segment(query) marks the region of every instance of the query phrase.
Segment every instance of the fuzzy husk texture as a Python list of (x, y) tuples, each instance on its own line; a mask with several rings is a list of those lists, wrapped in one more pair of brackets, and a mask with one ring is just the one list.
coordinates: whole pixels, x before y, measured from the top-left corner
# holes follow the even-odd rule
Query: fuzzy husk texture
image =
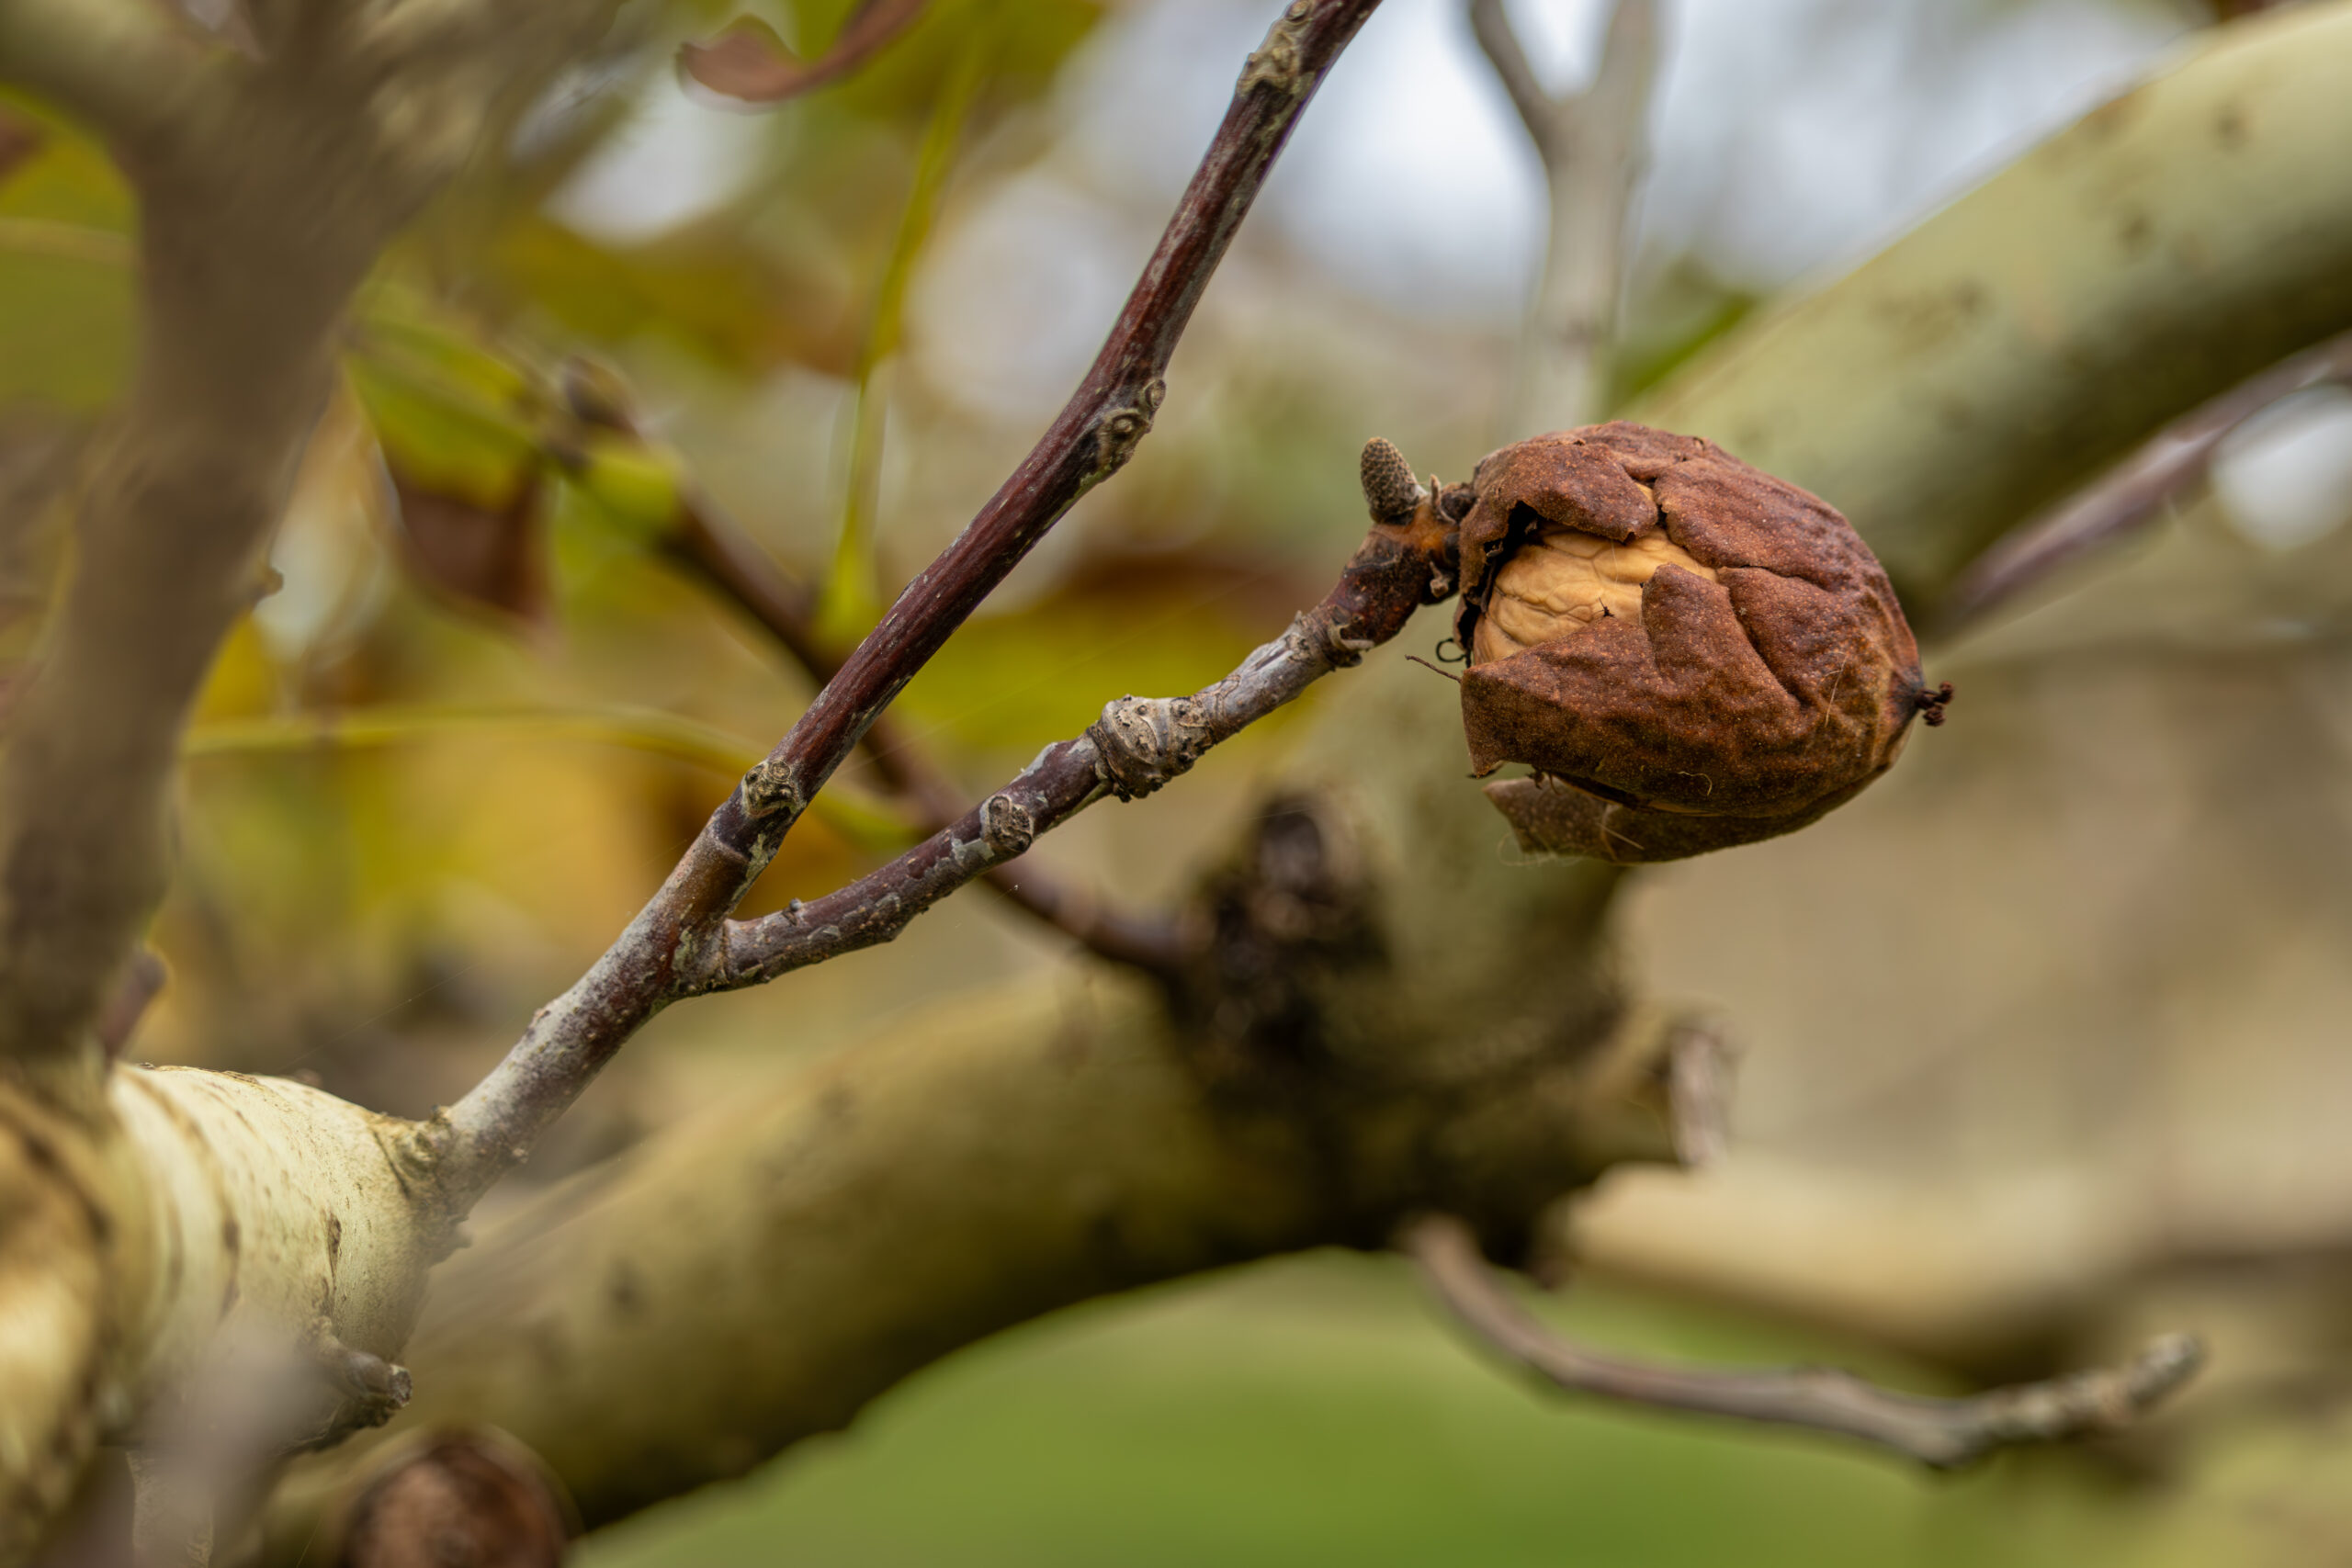
[[(1461, 528), (1464, 585), (1455, 635), (1475, 660), (1461, 682), (1465, 736), (1479, 776), (1515, 761), (1536, 773), (1487, 787), (1527, 850), (1636, 863), (1681, 858), (1796, 829), (1845, 801), (1892, 764), (1924, 696), (1916, 642), (1883, 570), (1843, 517), (1818, 498), (1742, 462), (1706, 441), (1620, 422), (1538, 436), (1487, 455), (1474, 474), (1475, 502)], [(1490, 615), (1557, 631), (1532, 646), (1488, 629), (1481, 650), (1480, 622)], [(1582, 590), (1596, 540), (1605, 541), (1595, 587)], [(1640, 578), (1637, 610), (1615, 578)], [(1700, 563), (1706, 575), (1674, 563), (1678, 555)]]

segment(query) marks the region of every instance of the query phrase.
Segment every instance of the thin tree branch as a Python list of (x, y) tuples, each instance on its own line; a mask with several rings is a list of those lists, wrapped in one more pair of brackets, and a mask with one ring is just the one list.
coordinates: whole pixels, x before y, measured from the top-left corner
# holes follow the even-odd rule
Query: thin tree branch
[(771, 104), (798, 96), (849, 73), (893, 41), (923, 13), (927, 0), (864, 0), (828, 48), (816, 59), (804, 61), (790, 53), (766, 25), (750, 17), (739, 19), (709, 43), (689, 43), (681, 50), (680, 65), (694, 80), (710, 90), (747, 103)]
[[(842, 661), (814, 634), (812, 596), (786, 575), (735, 520), (698, 490), (690, 490), (677, 528), (663, 541), (665, 553), (752, 616), (820, 685), (839, 673)], [(1101, 958), (1131, 965), (1165, 979), (1182, 961), (1182, 942), (1173, 923), (1118, 910), (1040, 872), (1027, 871), (1018, 877), (992, 868), (983, 882), (1013, 907), (1066, 934)], [(928, 831), (942, 830), (960, 817), (962, 803), (954, 786), (904, 727), (887, 712), (877, 715), (860, 743), (880, 782), (916, 813)]]
[(2292, 355), (2202, 404), (2168, 425), (2098, 479), (2001, 537), (1962, 572), (1941, 607), (1933, 631), (1949, 637), (1967, 628), (2085, 556), (2131, 536), (2158, 518), (2176, 497), (2205, 478), (2220, 445), (2246, 421), (2286, 396), (2314, 387), (2352, 381), (2352, 332)]
[[(693, 488), (676, 530), (662, 542), (665, 554), (745, 611), (820, 685), (841, 672), (842, 660), (815, 636), (814, 596), (794, 582), (737, 521)], [(982, 882), (1011, 906), (1055, 929), (1102, 958), (1166, 978), (1183, 962), (1183, 946), (1173, 922), (1122, 912), (1035, 869), (1016, 876), (991, 869)], [(878, 712), (860, 743), (880, 782), (918, 814), (928, 832), (939, 832), (962, 816), (962, 798), (917, 741), (888, 712)]]
[(1591, 84), (1578, 92), (1554, 96), (1538, 81), (1500, 0), (1469, 0), (1472, 28), (1531, 137), (1544, 166), (1550, 210), (1546, 256), (1520, 340), (1521, 357), (1506, 434), (1512, 437), (1590, 423), (1606, 408), (1630, 206), (1646, 157), (1645, 124), (1657, 54), (1656, 0), (1618, 0), (1610, 16), (1600, 62)]
[[(679, 485), (679, 506), (659, 545), (666, 558), (752, 617), (820, 686), (839, 673), (843, 660), (817, 632), (815, 594), (792, 579), (744, 527), (690, 478)], [(1060, 931), (1100, 957), (1134, 966), (1162, 979), (1170, 979), (1183, 960), (1182, 943), (1173, 921), (1124, 913), (1041, 874), (989, 871), (984, 882), (1013, 907)], [(926, 833), (945, 829), (963, 813), (963, 798), (910, 734), (886, 711), (871, 723), (860, 744), (881, 783), (918, 816)], [(624, 386), (603, 368), (574, 361), (562, 377), (563, 401), (573, 418), (644, 441), (649, 436)]]
[(1563, 1340), (1520, 1309), (1485, 1262), (1469, 1226), (1449, 1216), (1431, 1215), (1408, 1223), (1397, 1241), (1440, 1301), (1469, 1333), (1491, 1348), (1566, 1390), (1629, 1404), (1804, 1428), (1849, 1438), (1939, 1469), (1956, 1469), (2001, 1448), (2113, 1432), (2129, 1426), (2193, 1375), (2202, 1360), (2201, 1344), (2191, 1335), (2166, 1335), (2153, 1340), (2129, 1362), (2040, 1382), (2001, 1388), (1964, 1398), (1933, 1398), (1886, 1390), (1840, 1370), (1817, 1368), (1743, 1371), (1659, 1367), (1592, 1353)]
[(437, 1182), (453, 1211), (460, 1212), (517, 1161), (636, 1030), (720, 959), (720, 926), (773, 857), (792, 823), (889, 702), (1081, 494), (1121, 468), (1147, 432), (1164, 395), (1163, 371), (1202, 292), (1309, 98), (1378, 0), (1294, 0), (1245, 66), (1227, 116), (1094, 365), (1045, 436), (951, 547), (916, 577), (766, 760), (749, 772), (640, 914), (579, 982), (538, 1013), (506, 1058), (462, 1100), (417, 1130), (409, 1145), (422, 1176)]
[(1404, 524), (1376, 524), (1326, 599), (1296, 618), (1283, 636), (1257, 649), (1228, 677), (1188, 698), (1115, 700), (1083, 735), (1048, 748), (1018, 777), (956, 822), (869, 876), (822, 898), (727, 929), (722, 963), (697, 988), (729, 990), (894, 939), (912, 919), (950, 893), (1025, 852), (1035, 840), (1108, 794), (1130, 800), (1153, 792), (1192, 767), (1204, 752), (1293, 699), (1329, 671), (1357, 663), (1364, 652), (1397, 635), (1417, 608), (1453, 592), (1452, 540), (1430, 498)]
[(1512, 102), (1514, 108), (1549, 165), (1553, 155), (1545, 149), (1555, 132), (1559, 104), (1537, 78), (1508, 15), (1503, 0), (1470, 0), (1468, 13), (1474, 34)]

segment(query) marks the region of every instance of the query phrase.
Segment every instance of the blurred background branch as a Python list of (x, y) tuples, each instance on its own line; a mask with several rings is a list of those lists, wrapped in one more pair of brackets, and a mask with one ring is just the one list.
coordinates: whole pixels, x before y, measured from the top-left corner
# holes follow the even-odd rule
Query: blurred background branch
[(2172, 423), (2097, 480), (1996, 540), (1958, 578), (1945, 601), (1939, 630), (1946, 637), (1961, 635), (2087, 556), (2144, 528), (2206, 479), (2222, 445), (2246, 423), (2295, 393), (2342, 383), (2352, 375), (2352, 333), (2328, 340), (2256, 375)]
[(1432, 1214), (1408, 1223), (1397, 1240), (1432, 1293), (1472, 1339), (1565, 1391), (1627, 1404), (1799, 1428), (1846, 1437), (1937, 1469), (1962, 1468), (2002, 1448), (2120, 1431), (2192, 1376), (2203, 1355), (2194, 1337), (2176, 1335), (2153, 1342), (2127, 1364), (2041, 1383), (1993, 1389), (1962, 1399), (1929, 1398), (1889, 1391), (1840, 1370), (1814, 1368), (1770, 1371), (1668, 1368), (1597, 1354), (1555, 1335), (1518, 1306), (1481, 1257), (1470, 1229), (1448, 1216)]
[(1647, 160), (1647, 121), (1659, 51), (1657, 0), (1615, 0), (1610, 7), (1600, 60), (1591, 83), (1578, 90), (1553, 93), (1542, 85), (1502, 0), (1470, 0), (1469, 16), (1476, 37), (1543, 162), (1549, 220), (1544, 258), (1525, 323), (1505, 440), (1592, 423), (1603, 416), (1611, 389), (1614, 344), (1634, 197)]

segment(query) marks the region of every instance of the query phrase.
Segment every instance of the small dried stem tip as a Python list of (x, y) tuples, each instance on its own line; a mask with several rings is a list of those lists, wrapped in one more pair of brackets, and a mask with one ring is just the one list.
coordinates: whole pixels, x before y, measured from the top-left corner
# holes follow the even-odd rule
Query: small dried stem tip
[(2202, 1361), (2202, 1348), (2190, 1335), (2162, 1335), (2127, 1363), (1959, 1398), (1925, 1397), (1881, 1388), (1851, 1374), (1828, 1368), (1741, 1371), (1665, 1367), (1597, 1354), (1562, 1339), (1521, 1309), (1486, 1263), (1467, 1225), (1451, 1216), (1429, 1215), (1407, 1224), (1396, 1245), (1416, 1261), (1427, 1285), (1469, 1334), (1499, 1354), (1564, 1390), (1628, 1404), (1820, 1431), (1850, 1438), (1939, 1469), (1956, 1469), (2001, 1448), (2115, 1432), (2132, 1424), (2192, 1375)]
[(1922, 721), (1930, 728), (1940, 727), (1946, 719), (1946, 709), (1954, 694), (1954, 688), (1951, 682), (1943, 682), (1932, 691), (1922, 689), (1915, 699)]
[(1426, 495), (1416, 479), (1410, 466), (1394, 443), (1377, 436), (1368, 441), (1363, 450), (1360, 466), (1362, 487), (1374, 522), (1395, 525), (1411, 517)]
[(1696, 1170), (1720, 1164), (1727, 1149), (1732, 1065), (1731, 1053), (1719, 1034), (1708, 1027), (1686, 1024), (1676, 1030), (1668, 1060), (1668, 1085), (1676, 1152), (1683, 1166)]

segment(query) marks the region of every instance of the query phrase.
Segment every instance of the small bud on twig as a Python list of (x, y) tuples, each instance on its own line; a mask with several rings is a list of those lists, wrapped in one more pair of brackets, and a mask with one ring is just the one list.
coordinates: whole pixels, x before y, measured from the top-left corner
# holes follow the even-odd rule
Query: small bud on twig
[(1360, 460), (1360, 473), (1363, 491), (1374, 522), (1388, 525), (1401, 524), (1414, 513), (1426, 494), (1399, 449), (1385, 438), (1374, 437), (1365, 444)]

